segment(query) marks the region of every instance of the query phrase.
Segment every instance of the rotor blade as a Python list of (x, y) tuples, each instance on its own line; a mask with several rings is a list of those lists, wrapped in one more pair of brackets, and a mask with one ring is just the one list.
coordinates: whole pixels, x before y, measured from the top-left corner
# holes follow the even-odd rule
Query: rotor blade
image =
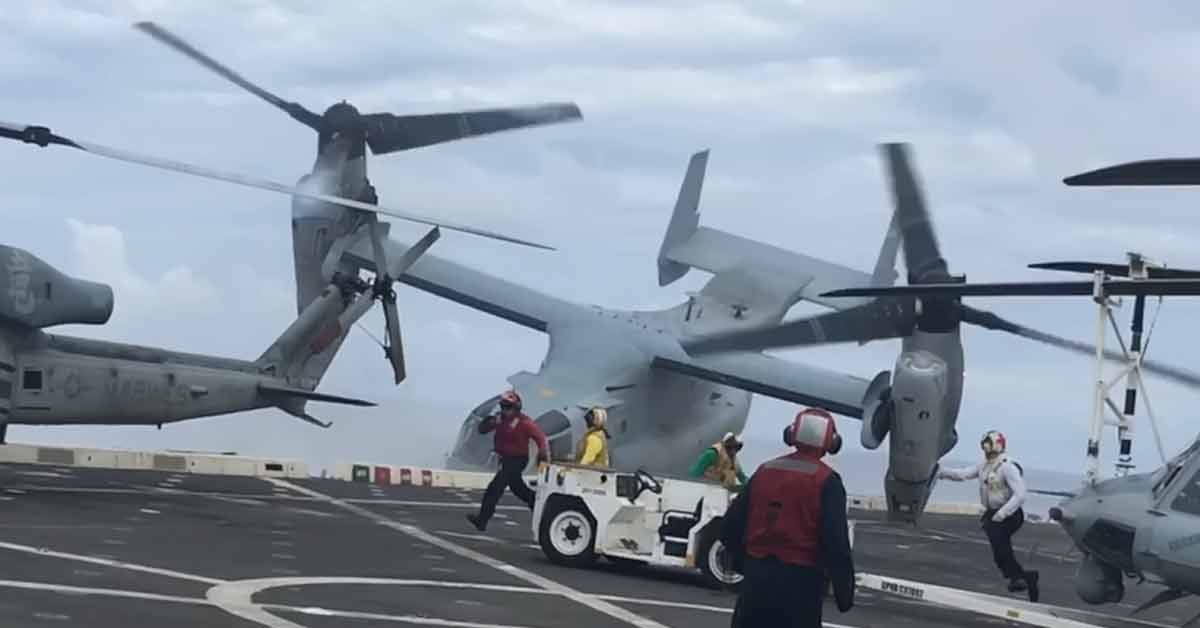
[(399, 384), (406, 376), (399, 325), (398, 314), (394, 298), (394, 292), (391, 284), (394, 278), (388, 274), (389, 267), (384, 250), (383, 244), (382, 225), (377, 221), (372, 221), (369, 226), (374, 260), (377, 271), (377, 281), (386, 282), (386, 285), (380, 287), (385, 293), (382, 299), (385, 319), (385, 332), (389, 343), (384, 352), (392, 366), (394, 375), (394, 383)]
[(18, 124), (0, 121), (0, 137), (12, 139), (43, 146), (51, 144), (62, 145), (109, 158), (236, 184), (329, 203), (386, 215), (414, 222), (542, 249), (554, 250), (553, 247), (472, 227), (434, 219), (403, 211), (336, 196), (312, 192), (270, 181), (232, 173), (228, 173), (174, 161), (134, 153), (68, 138), (54, 134), (46, 127)]
[[(1097, 271), (1101, 271), (1110, 276), (1129, 277), (1129, 264), (1115, 264), (1080, 261), (1066, 261), (1064, 262), (1052, 262), (1029, 264), (1030, 268), (1091, 274)], [(1168, 278), (1181, 279), (1200, 279), (1200, 271), (1150, 266), (1146, 268), (1148, 277), (1162, 279)]]
[[(1024, 326), (1005, 319), (991, 312), (965, 305), (961, 307), (961, 321), (989, 329), (1008, 332), (1022, 337), (1081, 354), (1094, 357), (1096, 353), (1096, 347), (1092, 344), (1068, 339)], [(1147, 372), (1160, 376), (1173, 382), (1195, 388), (1200, 388), (1200, 373), (1195, 372), (1149, 360), (1143, 359), (1142, 368)], [(1112, 350), (1103, 351), (1105, 359), (1125, 363), (1124, 353)]]
[(1135, 161), (1102, 168), (1074, 175), (1063, 179), (1064, 184), (1071, 186), (1151, 186), (1174, 185), (1200, 185), (1200, 158), (1173, 158)]
[(134, 27), (181, 53), (287, 113), (296, 120), (319, 132), (322, 126), (322, 116), (306, 109), (298, 103), (286, 101), (252, 83), (229, 68), (209, 57), (180, 38), (154, 22), (135, 22)]
[[(938, 296), (942, 297), (971, 296), (1092, 296), (1094, 287), (1091, 281), (1064, 282), (1019, 282), (997, 283), (946, 283), (900, 286), (863, 287), (834, 290), (820, 295), (827, 297), (899, 296)], [(1122, 296), (1143, 294), (1152, 295), (1200, 296), (1200, 279), (1149, 279), (1145, 280), (1113, 280), (1102, 283), (1107, 295)]]
[(440, 233), (439, 228), (435, 227), (414, 244), (407, 249), (402, 255), (390, 261), (387, 267), (387, 274), (394, 279), (403, 275), (417, 260), (422, 255), (440, 238)]
[(406, 373), (401, 336), (400, 332), (397, 307), (393, 299), (384, 299), (383, 304), (385, 319), (385, 328), (389, 344), (386, 353), (388, 359), (392, 366), (394, 374), (394, 383), (398, 384), (405, 379)]
[(937, 240), (920, 187), (909, 163), (907, 144), (888, 143), (881, 146), (888, 170), (896, 213), (901, 231), (904, 255), (910, 283), (923, 283), (922, 277), (945, 278), (948, 274), (947, 262), (941, 256)]
[(396, 115), (388, 113), (370, 114), (363, 116), (367, 132), (367, 142), (372, 152), (378, 155), (509, 130), (565, 122), (583, 118), (579, 107), (573, 103), (550, 103), (534, 106), (503, 108), (446, 113), (408, 115)]
[(714, 334), (683, 341), (681, 345), (688, 353), (694, 355), (717, 352), (773, 348), (894, 338), (910, 335), (914, 326), (916, 314), (911, 300), (890, 299), (873, 301), (861, 306), (788, 322), (776, 326), (722, 334)]

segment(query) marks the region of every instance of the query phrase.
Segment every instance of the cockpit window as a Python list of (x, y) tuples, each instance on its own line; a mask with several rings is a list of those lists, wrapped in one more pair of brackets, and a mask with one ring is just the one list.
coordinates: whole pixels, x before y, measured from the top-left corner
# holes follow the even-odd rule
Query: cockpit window
[[(1189, 514), (1200, 515), (1200, 468), (1189, 477), (1188, 483), (1181, 487), (1180, 491), (1172, 501), (1170, 507), (1173, 510)], [(1168, 476), (1166, 484), (1170, 484), (1174, 476), (1180, 471), (1181, 467)]]
[[(1152, 492), (1155, 498), (1160, 497), (1174, 482), (1193, 455), (1200, 449), (1200, 439), (1196, 439), (1186, 450), (1177, 455), (1155, 474), (1155, 482)], [(1198, 478), (1193, 477), (1193, 482)]]

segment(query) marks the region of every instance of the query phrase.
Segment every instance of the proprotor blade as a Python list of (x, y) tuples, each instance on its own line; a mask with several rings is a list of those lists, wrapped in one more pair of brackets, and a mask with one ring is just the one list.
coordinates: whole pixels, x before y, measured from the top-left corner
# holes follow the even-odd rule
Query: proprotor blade
[[(1018, 324), (989, 311), (962, 305), (961, 321), (988, 329), (1007, 332), (1021, 337), (1040, 342), (1086, 356), (1094, 357), (1096, 352), (1095, 345), (1065, 338)], [(1200, 388), (1200, 373), (1164, 364), (1151, 360), (1143, 359), (1142, 364), (1146, 371), (1191, 388)], [(1107, 360), (1125, 362), (1124, 354), (1107, 349), (1102, 353)]]
[(398, 384), (406, 378), (406, 372), (401, 335), (399, 324), (397, 307), (394, 300), (386, 299), (383, 301), (386, 331), (389, 342), (387, 357), (393, 369), (394, 377), (394, 383)]
[(228, 173), (170, 160), (130, 152), (54, 134), (47, 127), (0, 122), (0, 137), (46, 146), (51, 144), (66, 146), (94, 154), (114, 159), (226, 182), (339, 205), (382, 214), (409, 221), (542, 249), (555, 250), (550, 246), (473, 227), (427, 217), (412, 213), (336, 196), (312, 192), (275, 182), (232, 173)]
[(908, 299), (879, 299), (857, 307), (792, 321), (772, 327), (698, 337), (681, 343), (686, 352), (694, 355), (717, 352), (745, 350), (758, 351), (773, 348), (803, 346), (844, 342), (861, 342), (910, 336), (915, 325), (916, 314), (913, 302)]
[[(1065, 262), (1052, 262), (1029, 264), (1030, 268), (1091, 274), (1099, 270), (1110, 276), (1129, 277), (1129, 264), (1115, 264), (1080, 261), (1067, 261)], [(1151, 266), (1146, 268), (1149, 278), (1168, 279), (1200, 279), (1200, 271), (1194, 270), (1166, 268)]]
[(322, 119), (320, 115), (308, 110), (298, 103), (286, 101), (254, 84), (224, 65), (211, 58), (155, 22), (135, 22), (134, 26), (159, 41), (180, 52), (214, 72), (282, 110), (298, 121), (319, 132), (321, 128)]
[(551, 103), (534, 106), (503, 108), (446, 113), (411, 115), (395, 115), (388, 113), (367, 114), (363, 117), (367, 130), (367, 142), (373, 154), (383, 154), (514, 129), (573, 121), (583, 118), (579, 108), (575, 103)]
[[(869, 287), (842, 289), (826, 292), (819, 296), (832, 297), (893, 296), (925, 296), (948, 297), (977, 296), (1092, 296), (1094, 287), (1092, 282), (1080, 281), (1076, 282), (1020, 282), (998, 283), (952, 283), (883, 287)], [(1116, 296), (1139, 295), (1200, 296), (1200, 280), (1190, 279), (1148, 279), (1144, 280), (1116, 280), (1104, 282), (1104, 289), (1107, 294)]]
[(1200, 185), (1200, 158), (1175, 158), (1135, 161), (1093, 170), (1064, 178), (1063, 182), (1070, 186), (1151, 186), (1174, 185)]
[(940, 281), (948, 277), (947, 263), (941, 256), (936, 236), (918, 183), (909, 162), (907, 144), (887, 143), (880, 146), (886, 162), (894, 199), (895, 209), (902, 235), (902, 243), (910, 284)]
[(373, 219), (368, 225), (376, 272), (376, 288), (381, 291), (380, 299), (383, 305), (385, 321), (385, 333), (388, 339), (387, 357), (393, 369), (395, 384), (399, 384), (406, 377), (403, 352), (397, 309), (394, 300), (393, 278), (386, 273), (389, 267), (383, 244), (382, 225)]

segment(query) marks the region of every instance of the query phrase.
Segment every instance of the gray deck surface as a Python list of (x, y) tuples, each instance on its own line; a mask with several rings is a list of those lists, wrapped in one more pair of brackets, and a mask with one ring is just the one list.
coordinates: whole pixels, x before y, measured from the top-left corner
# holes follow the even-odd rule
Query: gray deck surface
[[(734, 594), (705, 588), (696, 573), (649, 568), (621, 569), (601, 561), (588, 570), (553, 566), (530, 540), (529, 511), (507, 496), (486, 534), (479, 534), (463, 517), (477, 507), (480, 491), (358, 484), (320, 479), (274, 481), (251, 478), (23, 465), (0, 465), (0, 626), (7, 628), (58, 626), (221, 626), (242, 627), (501, 626), (594, 628), (628, 626), (640, 620), (698, 628), (729, 625)], [(1014, 598), (997, 574), (978, 523), (971, 517), (927, 516), (920, 528), (884, 525), (878, 513), (857, 513), (856, 566), (862, 571)], [(1027, 524), (1017, 537), (1023, 561), (1034, 543), (1041, 549), (1029, 565), (1042, 571), (1042, 606), (1099, 626), (1179, 625), (1200, 611), (1200, 604), (1184, 600), (1153, 609), (1137, 622), (1126, 618), (1131, 608), (1156, 590), (1128, 585), (1123, 606), (1088, 607), (1075, 598), (1069, 579), (1079, 556), (1060, 557), (1069, 546), (1066, 537), (1052, 525)], [(827, 603), (825, 625), (862, 627), (903, 626), (954, 627), (1024, 625), (860, 588), (855, 609), (844, 615)]]

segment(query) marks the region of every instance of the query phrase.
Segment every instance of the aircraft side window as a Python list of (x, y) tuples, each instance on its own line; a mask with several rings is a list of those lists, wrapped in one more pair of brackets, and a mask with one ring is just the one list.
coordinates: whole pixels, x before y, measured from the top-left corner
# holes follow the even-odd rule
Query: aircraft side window
[(24, 390), (39, 391), (42, 389), (43, 372), (39, 369), (24, 369), (22, 379), (22, 387)]
[(1176, 511), (1196, 515), (1200, 515), (1200, 468), (1189, 479), (1172, 501), (1170, 508)]

